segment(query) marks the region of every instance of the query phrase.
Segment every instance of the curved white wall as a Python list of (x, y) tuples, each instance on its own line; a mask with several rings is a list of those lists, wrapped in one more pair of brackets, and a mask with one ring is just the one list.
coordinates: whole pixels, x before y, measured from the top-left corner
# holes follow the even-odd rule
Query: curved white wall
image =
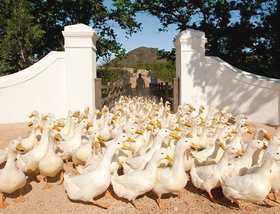
[(204, 33), (196, 30), (188, 29), (178, 34), (174, 44), (176, 48), (176, 71), (177, 77), (180, 77), (180, 104), (185, 103), (189, 103), (195, 106), (204, 105), (209, 108), (215, 105), (220, 109), (227, 105), (231, 107), (231, 112), (235, 115), (243, 113), (248, 116), (249, 120), (253, 122), (259, 122), (267, 124), (276, 125), (280, 125), (280, 81), (275, 79), (268, 78), (242, 71), (234, 67), (217, 57), (205, 57), (205, 51), (204, 47), (206, 40)]
[(26, 69), (16, 73), (2, 77), (0, 77), (0, 123), (5, 123), (24, 122), (29, 120), (29, 114), (36, 109), (40, 114), (53, 113), (58, 118), (66, 117), (68, 109), (75, 110), (80, 110), (88, 106), (91, 110), (95, 108), (94, 95), (95, 90), (94, 85), (94, 79), (96, 76), (96, 41), (98, 38), (92, 28), (83, 24), (77, 24), (64, 27), (63, 34), (65, 38), (65, 52), (51, 52), (38, 62)]
[(274, 125), (279, 125), (280, 123), (279, 106), (280, 84), (279, 80), (268, 78), (261, 76), (252, 74), (235, 68), (217, 57), (205, 57), (205, 77), (206, 81), (205, 94), (208, 106), (216, 106), (221, 108), (228, 104), (231, 108), (231, 112), (235, 115), (242, 113), (248, 116), (249, 120), (253, 122), (259, 122)]
[(0, 113), (0, 123), (22, 122), (27, 121), (30, 113), (34, 110), (36, 110), (41, 113), (55, 112), (56, 115), (61, 117), (65, 115), (65, 96), (64, 92), (65, 85), (64, 52), (51, 52), (38, 62), (26, 69), (16, 73), (9, 75), (0, 78), (0, 96), (1, 100)]

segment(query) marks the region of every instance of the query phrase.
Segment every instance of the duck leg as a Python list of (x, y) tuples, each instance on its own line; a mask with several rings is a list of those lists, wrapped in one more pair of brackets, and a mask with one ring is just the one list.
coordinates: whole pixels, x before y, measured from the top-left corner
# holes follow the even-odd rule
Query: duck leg
[[(247, 211), (255, 211), (256, 209), (256, 208), (252, 206), (246, 205), (245, 208)], [(235, 201), (238, 205), (238, 206), (241, 211), (243, 207), (241, 201), (239, 200), (235, 200)]]
[(219, 204), (219, 202), (215, 199), (214, 198), (210, 190), (209, 192), (207, 192), (211, 200), (215, 203)]
[(60, 180), (59, 184), (62, 184), (64, 179), (64, 171), (62, 170), (60, 175), (60, 179), (59, 182)]
[(180, 196), (181, 195), (185, 193), (186, 193), (186, 189), (185, 188), (181, 190), (176, 193), (176, 194)]
[(278, 198), (275, 191), (274, 193), (273, 191), (273, 195), (275, 202), (276, 202), (280, 204), (280, 200)]
[(276, 207), (277, 205), (273, 203), (266, 200), (262, 201), (267, 205), (271, 207)]
[(270, 199), (275, 201), (275, 202), (280, 204), (280, 201), (277, 196), (275, 192), (271, 191), (268, 195), (267, 197)]
[(1, 199), (0, 208), (4, 208), (8, 206), (8, 204), (9, 203), (5, 202), (4, 198), (4, 194), (2, 193), (0, 193), (1, 195)]
[(112, 198), (112, 194), (107, 190), (105, 194), (105, 198), (109, 199)]
[(45, 187), (44, 185), (43, 189), (48, 189), (52, 187), (52, 185), (48, 183), (47, 178), (47, 177), (44, 178), (45, 182)]
[(92, 199), (91, 203), (97, 206), (107, 209), (109, 206), (109, 204), (107, 203), (103, 203), (93, 200)]
[(133, 204), (135, 208), (141, 211), (143, 211), (145, 209), (144, 206), (141, 206), (136, 204), (136, 200), (134, 200), (136, 199), (132, 200), (132, 204)]
[(160, 209), (165, 210), (169, 208), (169, 205), (161, 202), (161, 195), (162, 194), (158, 195), (158, 202), (157, 200), (158, 204), (159, 208), (160, 206)]
[(257, 208), (252, 206), (246, 205), (245, 208), (247, 211), (253, 211), (257, 210)]
[(67, 166), (72, 167), (73, 165), (73, 163), (69, 163), (68, 158), (66, 158), (65, 161)]
[(20, 202), (24, 202), (25, 200), (22, 194), (22, 188), (20, 188), (19, 191), (20, 194), (19, 197), (15, 198), (14, 201), (16, 203)]
[(75, 174), (78, 175), (80, 174), (77, 169), (77, 165), (75, 164), (74, 163), (75, 169)]
[(43, 178), (44, 177), (40, 174), (36, 176), (36, 179), (40, 182), (41, 182)]

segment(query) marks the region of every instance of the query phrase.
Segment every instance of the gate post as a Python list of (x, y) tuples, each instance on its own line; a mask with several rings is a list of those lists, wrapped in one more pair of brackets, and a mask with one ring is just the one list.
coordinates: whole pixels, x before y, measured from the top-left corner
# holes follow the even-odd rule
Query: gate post
[(174, 113), (177, 112), (179, 103), (179, 78), (173, 78), (173, 89), (172, 91), (173, 95), (172, 93), (173, 97), (173, 104), (172, 108)]
[(205, 82), (205, 69), (204, 65), (205, 57), (205, 44), (207, 40), (205, 36), (204, 32), (198, 31), (192, 29), (188, 29), (181, 32), (176, 36), (176, 40), (174, 44), (176, 48), (176, 77), (180, 78), (180, 95), (179, 104), (190, 103), (195, 106), (202, 105), (206, 105), (205, 101), (206, 101), (204, 92)]
[(95, 95), (95, 108), (100, 110), (101, 112), (102, 106), (102, 89), (101, 91), (102, 87), (102, 79), (100, 78), (95, 78), (95, 93), (94, 91)]
[(83, 24), (74, 24), (76, 25), (65, 26), (63, 33), (64, 38), (65, 60), (65, 67), (66, 71), (65, 80), (65, 84), (66, 92), (65, 96), (66, 102), (66, 109), (72, 109), (72, 110), (85, 108), (87, 106), (94, 111), (95, 105), (95, 101), (94, 97), (95, 85), (94, 79), (96, 78), (96, 43), (98, 36), (91, 27)]

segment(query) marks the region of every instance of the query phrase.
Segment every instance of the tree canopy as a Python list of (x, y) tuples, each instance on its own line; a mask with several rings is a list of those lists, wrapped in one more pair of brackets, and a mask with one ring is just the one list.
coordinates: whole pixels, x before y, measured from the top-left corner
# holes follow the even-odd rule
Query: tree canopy
[(157, 17), (163, 26), (160, 30), (168, 30), (168, 25), (175, 24), (180, 31), (184, 30), (188, 28), (196, 29), (205, 32), (207, 39), (206, 50), (206, 54), (216, 56), (239, 68), (249, 72), (271, 77), (280, 78), (280, 61), (278, 60), (280, 52), (280, 36), (279, 0), (254, 0), (250, 1), (240, 0), (210, 0), (206, 1), (202, 0), (136, 0), (136, 10), (148, 13)]
[[(175, 24), (179, 30), (191, 28), (205, 32), (207, 38), (206, 49), (206, 54), (216, 56), (239, 68), (249, 72), (271, 77), (280, 78), (280, 62), (278, 58), (280, 54), (279, 0), (254, 0), (250, 1), (240, 0), (164, 0), (112, 0), (112, 6), (106, 7), (103, 0), (0, 0), (0, 74), (11, 73), (24, 69), (51, 51), (63, 49), (63, 37), (61, 33), (64, 26), (79, 23), (90, 25), (100, 35), (97, 44), (97, 57), (105, 57), (114, 54), (124, 54), (125, 50), (116, 40), (117, 36), (112, 26), (117, 25), (126, 32), (128, 36), (141, 30), (141, 24), (135, 20), (137, 12), (148, 13), (158, 18), (163, 27), (158, 30), (168, 30), (168, 25)], [(162, 55), (174, 60), (174, 55), (163, 51)]]
[(116, 42), (116, 34), (112, 26), (117, 25), (126, 32), (128, 36), (136, 32), (141, 29), (141, 24), (136, 22), (134, 6), (129, 0), (113, 0), (110, 8), (105, 6), (103, 0), (11, 0), (1, 0), (0, 5), (0, 75), (16, 72), (25, 68), (44, 56), (51, 51), (56, 50), (63, 50), (63, 37), (61, 32), (64, 26), (79, 23), (90, 25), (96, 31), (100, 38), (97, 43), (97, 57), (110, 56), (112, 53), (117, 54), (123, 54), (125, 51), (120, 43)]

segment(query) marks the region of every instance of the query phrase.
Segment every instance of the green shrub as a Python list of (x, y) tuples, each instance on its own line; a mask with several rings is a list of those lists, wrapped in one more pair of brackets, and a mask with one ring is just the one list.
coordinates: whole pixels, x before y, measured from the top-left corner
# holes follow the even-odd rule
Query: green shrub
[(148, 70), (150, 75), (154, 75), (158, 77), (160, 79), (170, 82), (172, 82), (172, 79), (176, 77), (176, 67), (174, 62), (170, 61), (169, 61), (165, 63), (158, 62), (154, 63), (139, 63), (135, 66), (134, 70), (143, 69)]
[(125, 77), (128, 73), (128, 71), (120, 68), (112, 67), (104, 66), (106, 67), (97, 68), (97, 77), (102, 79), (102, 84), (106, 85), (109, 82), (115, 82)]

